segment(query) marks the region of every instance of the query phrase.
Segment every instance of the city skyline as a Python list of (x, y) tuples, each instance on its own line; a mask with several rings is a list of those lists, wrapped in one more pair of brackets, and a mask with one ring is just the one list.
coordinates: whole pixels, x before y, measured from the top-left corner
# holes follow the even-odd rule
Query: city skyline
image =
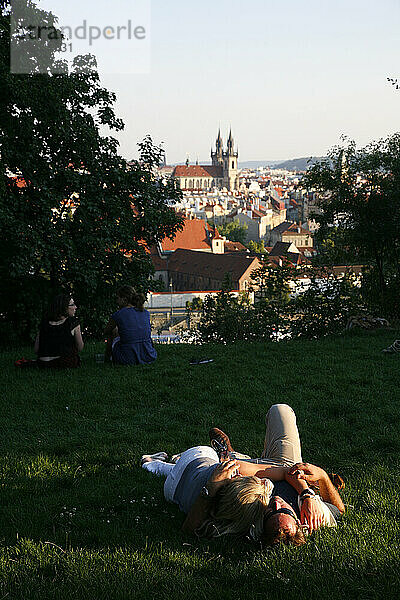
[[(399, 76), (398, 32), (400, 23), (400, 5), (394, 0), (385, 0), (379, 4), (371, 0), (340, 0), (331, 5), (311, 0), (301, 4), (293, 0), (283, 3), (276, 0), (249, 0), (245, 5), (239, 0), (204, 1), (199, 5), (176, 0), (168, 2), (153, 0), (151, 4), (151, 64), (149, 73), (123, 75), (100, 72), (102, 84), (117, 94), (116, 113), (125, 123), (125, 131), (118, 134), (121, 154), (129, 159), (137, 157), (137, 143), (148, 133), (156, 144), (163, 142), (169, 164), (182, 162), (189, 156), (191, 163), (209, 157), (219, 126), (225, 141), (230, 127), (239, 150), (239, 162), (254, 160), (283, 160), (307, 156), (322, 156), (345, 135), (363, 146), (375, 139), (385, 137), (400, 129), (398, 119), (400, 95), (386, 78)], [(47, 8), (52, 5), (56, 14), (59, 0), (47, 0), (39, 4)]]

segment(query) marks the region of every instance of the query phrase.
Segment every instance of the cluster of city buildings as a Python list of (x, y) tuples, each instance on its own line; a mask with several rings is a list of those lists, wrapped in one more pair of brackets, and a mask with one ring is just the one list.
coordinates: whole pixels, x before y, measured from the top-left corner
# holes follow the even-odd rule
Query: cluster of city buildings
[[(317, 195), (301, 188), (301, 174), (264, 167), (253, 169), (238, 169), (238, 153), (231, 130), (225, 147), (219, 130), (214, 149), (211, 149), (211, 165), (190, 165), (188, 160), (182, 165), (160, 167), (158, 177), (165, 179), (173, 176), (182, 193), (182, 200), (174, 205), (174, 209), (184, 217), (184, 228), (172, 240), (166, 239), (150, 249), (155, 271), (154, 277), (164, 286), (164, 293), (189, 294), (208, 291), (215, 292), (225, 285), (228, 277), (234, 291), (247, 291), (251, 286), (251, 273), (265, 261), (269, 261), (277, 267), (287, 260), (297, 267), (310, 261), (315, 252), (313, 238), (316, 225), (311, 216), (311, 211), (316, 207)], [(243, 226), (246, 233), (242, 243), (232, 241), (219, 234), (217, 227), (226, 225), (234, 221)], [(264, 253), (249, 250), (250, 242), (263, 242)]]

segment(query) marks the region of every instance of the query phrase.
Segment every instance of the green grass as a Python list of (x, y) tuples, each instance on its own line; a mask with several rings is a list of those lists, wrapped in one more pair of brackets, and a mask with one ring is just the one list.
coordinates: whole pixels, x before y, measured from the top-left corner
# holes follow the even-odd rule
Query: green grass
[[(329, 598), (397, 598), (399, 593), (400, 499), (399, 455), (400, 445), (400, 356), (385, 356), (381, 352), (400, 332), (378, 331), (308, 342), (294, 341), (276, 344), (240, 344), (232, 346), (159, 346), (159, 360), (151, 367), (115, 368), (95, 364), (94, 355), (100, 346), (86, 345), (81, 370), (66, 372), (42, 372), (14, 369), (13, 360), (27, 354), (27, 349), (0, 354), (0, 363), (4, 374), (0, 408), (0, 474), (1, 498), (0, 563), (0, 598), (35, 599), (226, 598)], [(139, 469), (137, 461), (143, 452), (164, 450), (172, 454), (196, 444), (208, 443), (208, 427), (218, 424), (230, 434), (235, 447), (257, 457), (263, 445), (265, 410), (274, 402), (286, 402), (296, 410), (305, 459), (341, 473), (347, 482), (343, 496), (349, 510), (338, 529), (315, 533), (304, 547), (273, 551), (233, 540), (202, 541), (182, 535), (183, 514), (163, 500), (162, 481)], [(189, 366), (189, 359), (206, 355), (215, 359), (210, 365)]]

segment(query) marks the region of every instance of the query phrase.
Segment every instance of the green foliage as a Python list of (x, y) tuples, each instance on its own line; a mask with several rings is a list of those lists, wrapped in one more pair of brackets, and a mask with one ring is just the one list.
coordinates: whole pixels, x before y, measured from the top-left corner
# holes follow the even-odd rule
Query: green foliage
[(290, 332), (293, 337), (318, 338), (332, 334), (341, 333), (345, 330), (349, 317), (362, 313), (366, 309), (359, 288), (352, 274), (347, 273), (342, 277), (338, 277), (328, 268), (310, 270), (311, 283), (307, 289), (293, 298), (290, 307)]
[[(2, 239), (0, 254), (0, 315), (22, 336), (31, 337), (36, 330), (42, 311), (49, 298), (59, 292), (61, 288), (70, 289), (80, 307), (80, 316), (86, 333), (99, 334), (112, 309), (115, 286), (121, 283), (131, 284), (145, 291), (149, 288), (148, 278), (153, 268), (143, 245), (153, 243), (165, 236), (173, 236), (181, 221), (167, 204), (167, 200), (180, 196), (172, 181), (163, 186), (154, 180), (153, 167), (158, 164), (163, 151), (152, 144), (149, 136), (140, 145), (140, 161), (130, 166), (117, 154), (118, 143), (111, 135), (103, 136), (99, 130), (120, 131), (124, 123), (114, 115), (115, 95), (101, 87), (94, 57), (89, 55), (76, 58), (70, 73), (63, 75), (14, 75), (9, 73), (9, 17), (4, 9), (9, 5), (3, 2), (0, 17), (0, 232)], [(42, 21), (53, 25), (53, 15), (42, 11)], [(17, 175), (26, 187), (20, 187), (10, 175)], [(37, 10), (33, 3), (29, 6), (33, 12)]]
[(221, 236), (225, 236), (229, 241), (235, 242), (239, 242), (245, 244), (247, 233), (248, 227), (246, 223), (241, 224), (239, 219), (235, 219), (229, 223), (217, 227), (218, 231)]
[[(359, 285), (352, 274), (346, 273), (343, 277), (339, 277), (329, 268), (318, 268), (308, 267), (306, 272), (297, 271), (287, 263), (280, 268), (266, 264), (253, 272), (253, 281), (258, 288), (254, 305), (234, 297), (223, 289), (216, 297), (207, 296), (204, 301), (202, 315), (199, 327), (200, 338), (204, 341), (216, 341), (226, 343), (232, 343), (244, 340), (281, 340), (287, 338), (320, 338), (324, 336), (344, 332), (349, 317), (362, 313), (366, 308), (361, 295)], [(290, 294), (289, 280), (295, 282), (297, 275), (309, 278), (309, 284), (303, 289)]]
[(257, 242), (257, 241), (250, 240), (247, 244), (247, 248), (252, 252), (259, 254), (267, 254), (267, 251), (264, 244), (264, 241)]
[(248, 339), (249, 330), (251, 330), (252, 322), (247, 299), (242, 296), (236, 297), (228, 291), (224, 289), (215, 296), (207, 295), (203, 302), (201, 320), (198, 329), (202, 340), (226, 343), (231, 343), (240, 340)]
[(186, 309), (189, 311), (198, 311), (202, 309), (203, 304), (203, 300), (199, 297), (195, 297), (192, 301), (187, 301), (186, 304)]
[(341, 259), (362, 262), (373, 274), (367, 281), (374, 280), (377, 287), (373, 288), (368, 282), (364, 289), (366, 298), (373, 307), (379, 307), (381, 314), (394, 315), (398, 309), (398, 303), (394, 301), (400, 294), (400, 134), (395, 134), (385, 139), (373, 142), (364, 148), (358, 149), (353, 141), (333, 148), (329, 154), (329, 159), (318, 162), (309, 169), (303, 182), (310, 188), (314, 188), (323, 193), (320, 203), (321, 212), (313, 216), (321, 226), (316, 238), (322, 253), (321, 259), (330, 264)]
[(258, 302), (262, 301), (267, 302), (277, 302), (281, 304), (285, 304), (289, 301), (290, 293), (290, 287), (289, 283), (296, 277), (296, 270), (289, 262), (285, 260), (282, 265), (277, 265), (266, 261), (258, 268), (253, 271), (251, 275), (252, 286), (255, 292), (255, 301)]
[(314, 235), (314, 245), (317, 253), (313, 260), (313, 264), (322, 266), (326, 266), (364, 264), (367, 262), (367, 257), (363, 251), (353, 246), (349, 246), (348, 234), (346, 229), (336, 226), (317, 229)]

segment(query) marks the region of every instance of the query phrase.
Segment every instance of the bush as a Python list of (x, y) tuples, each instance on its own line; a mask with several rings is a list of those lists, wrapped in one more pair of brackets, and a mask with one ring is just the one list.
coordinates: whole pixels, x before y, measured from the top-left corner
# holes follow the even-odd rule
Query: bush
[(350, 273), (340, 278), (328, 272), (321, 273), (320, 268), (312, 278), (309, 288), (297, 296), (287, 300), (283, 294), (281, 301), (264, 298), (251, 306), (245, 297), (234, 298), (228, 291), (222, 291), (215, 297), (207, 296), (204, 301), (202, 315), (199, 326), (200, 341), (230, 343), (246, 340), (267, 340), (276, 341), (290, 337), (316, 338), (344, 331), (349, 317), (366, 310), (359, 288)]
[(320, 280), (313, 279), (309, 288), (291, 301), (290, 308), (291, 317), (290, 330), (292, 337), (317, 338), (330, 334), (340, 333), (345, 330), (347, 322), (350, 316), (363, 312), (366, 308), (362, 300), (360, 290), (355, 284), (354, 279), (351, 275), (346, 275), (340, 279), (328, 273), (322, 286)]

